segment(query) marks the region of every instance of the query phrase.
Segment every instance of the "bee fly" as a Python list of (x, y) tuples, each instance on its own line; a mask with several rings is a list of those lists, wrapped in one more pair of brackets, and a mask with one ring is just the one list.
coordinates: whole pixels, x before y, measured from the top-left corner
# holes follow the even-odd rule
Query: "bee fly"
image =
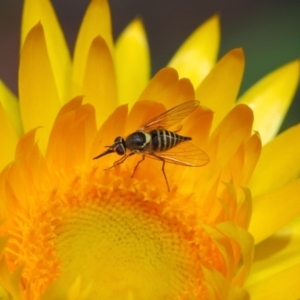
[(164, 168), (166, 162), (184, 166), (197, 167), (203, 166), (209, 162), (209, 156), (200, 149), (189, 142), (193, 138), (185, 136), (182, 136), (177, 133), (181, 128), (175, 131), (169, 131), (167, 128), (176, 124), (186, 117), (199, 106), (199, 101), (194, 100), (192, 101), (188, 101), (168, 110), (147, 122), (135, 132), (127, 136), (126, 138), (120, 137), (115, 138), (113, 145), (107, 146), (108, 150), (93, 158), (97, 159), (108, 154), (115, 152), (122, 157), (118, 160), (114, 162), (113, 166), (109, 167), (108, 169), (115, 167), (125, 161), (128, 157), (138, 153), (142, 155), (142, 159), (137, 164), (134, 169), (132, 176), (132, 178), (139, 164), (147, 157), (158, 160), (162, 162), (162, 170), (167, 186), (169, 192), (170, 190)]

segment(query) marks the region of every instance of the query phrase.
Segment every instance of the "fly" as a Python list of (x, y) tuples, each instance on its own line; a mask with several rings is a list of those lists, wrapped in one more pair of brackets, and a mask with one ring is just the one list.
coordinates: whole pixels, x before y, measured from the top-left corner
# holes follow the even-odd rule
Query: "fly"
[(108, 154), (115, 152), (122, 157), (119, 160), (115, 161), (113, 165), (105, 170), (115, 167), (121, 164), (129, 157), (135, 154), (141, 154), (142, 158), (135, 167), (132, 176), (132, 178), (139, 164), (147, 157), (158, 160), (162, 162), (162, 170), (167, 186), (169, 192), (170, 190), (164, 168), (166, 162), (184, 166), (195, 167), (199, 167), (205, 165), (209, 162), (209, 158), (207, 154), (200, 149), (189, 142), (193, 138), (176, 134), (180, 129), (176, 131), (170, 131), (166, 129), (178, 123), (186, 117), (199, 106), (200, 102), (196, 100), (192, 100), (183, 103), (168, 110), (156, 117), (152, 119), (124, 139), (123, 137), (116, 137), (113, 144), (111, 146), (107, 146), (108, 150), (93, 158), (97, 159)]

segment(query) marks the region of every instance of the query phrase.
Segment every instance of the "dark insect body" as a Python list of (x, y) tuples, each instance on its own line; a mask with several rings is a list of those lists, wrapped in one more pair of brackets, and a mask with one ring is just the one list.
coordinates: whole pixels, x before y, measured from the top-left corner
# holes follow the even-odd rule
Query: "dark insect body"
[(132, 178), (139, 164), (144, 160), (146, 156), (150, 158), (162, 161), (162, 170), (167, 186), (169, 192), (170, 190), (167, 178), (164, 169), (166, 162), (184, 166), (197, 167), (203, 166), (209, 162), (209, 158), (206, 153), (189, 142), (193, 138), (185, 136), (182, 136), (176, 133), (178, 131), (169, 131), (167, 128), (174, 125), (183, 119), (199, 106), (199, 101), (194, 100), (192, 101), (185, 102), (165, 112), (149, 121), (135, 132), (127, 136), (125, 139), (121, 137), (117, 137), (114, 141), (113, 145), (109, 146), (107, 150), (94, 158), (97, 159), (108, 154), (115, 152), (123, 156), (112, 165), (109, 169), (114, 167), (122, 163), (130, 156), (137, 153), (142, 154), (142, 158), (135, 167), (132, 176)]

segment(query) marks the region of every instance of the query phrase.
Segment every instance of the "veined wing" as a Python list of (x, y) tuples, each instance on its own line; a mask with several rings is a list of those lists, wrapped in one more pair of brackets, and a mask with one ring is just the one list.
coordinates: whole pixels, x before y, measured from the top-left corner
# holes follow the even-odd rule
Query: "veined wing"
[(144, 151), (142, 154), (150, 158), (164, 161), (169, 163), (186, 166), (197, 167), (203, 166), (207, 164), (210, 160), (208, 155), (202, 150), (196, 146), (189, 142), (184, 142), (167, 151), (163, 152)]
[(183, 103), (168, 110), (156, 117), (152, 119), (138, 129), (137, 131), (145, 131), (160, 127), (165, 128), (167, 128), (174, 125), (182, 120), (186, 117), (194, 110), (199, 106), (200, 102), (196, 100), (191, 100), (193, 101), (188, 101)]

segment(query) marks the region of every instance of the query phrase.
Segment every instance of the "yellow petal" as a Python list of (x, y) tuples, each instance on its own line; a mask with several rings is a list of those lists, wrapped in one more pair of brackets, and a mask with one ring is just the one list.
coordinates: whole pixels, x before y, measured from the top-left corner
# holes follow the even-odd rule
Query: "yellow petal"
[(220, 39), (219, 18), (217, 14), (208, 20), (191, 34), (191, 35), (183, 44), (176, 53), (169, 63), (168, 66), (175, 68), (178, 71), (180, 78), (189, 78), (191, 81), (194, 87), (197, 87), (204, 78), (210, 71), (214, 65), (216, 61), (219, 47)]
[(95, 109), (89, 104), (81, 105), (77, 106), (82, 102), (82, 96), (78, 96), (64, 106), (56, 120), (50, 135), (46, 156), (54, 169), (60, 168), (67, 174), (71, 174), (75, 172), (76, 167), (82, 165), (82, 161), (86, 160), (89, 164), (92, 160), (90, 149), (96, 133), (95, 114)]
[[(94, 142), (92, 153), (92, 157), (99, 155), (99, 153), (103, 152), (104, 147), (108, 145), (112, 144), (114, 138), (118, 136), (124, 136), (124, 130), (125, 132), (128, 110), (127, 105), (122, 105), (117, 107), (115, 111), (111, 114), (103, 124), (98, 132)], [(107, 160), (110, 160), (109, 156), (113, 159), (112, 164), (116, 158), (108, 155)], [(97, 164), (102, 163), (104, 160), (97, 160)], [(103, 162), (107, 165), (110, 163)]]
[(211, 137), (212, 142), (217, 139), (220, 145), (227, 145), (220, 148), (218, 152), (218, 158), (221, 163), (225, 165), (230, 158), (236, 151), (240, 145), (242, 143), (249, 138), (250, 138), (251, 134), (253, 119), (253, 112), (248, 106), (244, 105), (238, 105), (233, 108), (218, 126)]
[(112, 53), (113, 45), (111, 29), (111, 25), (110, 12), (107, 0), (92, 0), (90, 3), (84, 16), (76, 43), (74, 55), (73, 80), (73, 85), (74, 83), (72, 94), (75, 96), (82, 93), (82, 83), (86, 66), (88, 54), (92, 43), (95, 38), (100, 35), (105, 41), (111, 53)]
[(256, 243), (258, 243), (274, 233), (297, 216), (300, 215), (300, 203), (299, 199), (300, 191), (300, 179), (297, 179), (276, 190), (253, 199), (253, 211), (249, 230), (255, 238)]
[(222, 120), (234, 105), (239, 90), (244, 70), (244, 55), (242, 49), (234, 49), (227, 53), (217, 64), (196, 90), (196, 98), (200, 100), (202, 105), (208, 106), (210, 108), (215, 112), (214, 117), (214, 128)]
[(258, 196), (282, 186), (291, 180), (296, 178), (299, 176), (300, 146), (300, 124), (285, 131), (268, 144), (263, 147), (261, 156), (253, 175), (250, 181), (249, 186), (253, 196)]
[[(300, 298), (299, 285), (300, 263), (297, 264), (289, 267), (279, 272), (262, 279), (261, 281), (254, 285), (249, 287), (249, 292), (251, 296), (251, 300), (262, 300), (269, 299), (276, 300), (289, 299), (291, 300)], [(264, 275), (264, 272), (260, 273)]]
[(269, 141), (275, 136), (278, 131), (295, 94), (299, 80), (299, 61), (296, 60), (280, 68), (269, 74), (261, 80), (250, 89), (239, 99), (239, 103), (244, 103), (248, 105), (253, 109), (255, 117), (254, 125), (254, 129), (260, 132), (263, 144), (267, 143)]
[(176, 71), (172, 68), (164, 68), (159, 71), (152, 79), (147, 86), (140, 96), (138, 100), (146, 100), (157, 101), (163, 104), (169, 109), (183, 102), (195, 99), (195, 95), (194, 90), (191, 83), (188, 79), (178, 79), (178, 75)]
[[(10, 298), (10, 296), (8, 292), (5, 288), (5, 284), (3, 284), (7, 278), (5, 279), (4, 277), (8, 274), (2, 273), (8, 270), (4, 269), (5, 265), (3, 259), (1, 263), (0, 261), (0, 277), (1, 282), (0, 289), (0, 299), (7, 300), (11, 299)], [(8, 237), (0, 237), (0, 253), (2, 253), (7, 243)], [(4, 265), (1, 266), (1, 264), (2, 264)]]
[(206, 144), (210, 134), (211, 126), (213, 120), (214, 114), (213, 116), (213, 111), (205, 107), (200, 106), (199, 108), (194, 111), (191, 115), (189, 115), (184, 123), (184, 131), (185, 135), (193, 137), (193, 142), (194, 144), (199, 146), (199, 147)]
[(39, 22), (43, 25), (47, 49), (59, 97), (62, 103), (68, 100), (69, 96), (70, 79), (71, 69), (71, 61), (69, 51), (66, 42), (59, 24), (52, 6), (50, 0), (25, 0), (24, 2), (22, 23), (21, 46), (23, 46), (27, 35), (34, 26)]
[[(21, 294), (21, 289), (18, 287), (21, 285), (19, 285), (21, 277), (22, 268), (18, 268), (12, 273), (10, 273), (6, 264), (4, 260), (2, 259), (1, 258), (0, 265), (0, 276), (2, 285), (5, 291), (4, 294), (6, 297), (2, 299), (8, 300), (11, 299), (17, 300), (21, 300), (22, 299)], [(0, 246), (1, 248), (5, 245), (7, 241), (7, 237), (1, 237), (0, 240)]]
[(25, 41), (21, 54), (19, 73), (19, 83), (20, 105), (21, 113), (25, 132), (37, 127), (43, 126), (43, 129), (39, 131), (40, 138), (39, 143), (42, 149), (45, 149), (47, 138), (51, 129), (56, 116), (60, 107), (60, 103), (52, 70), (45, 41), (43, 28), (41, 24), (37, 24), (29, 33)]
[(1, 147), (0, 166), (0, 170), (2, 170), (7, 164), (13, 160), (14, 156), (15, 149), (18, 141), (18, 137), (14, 129), (9, 121), (1, 103), (0, 104), (0, 125)]
[(85, 101), (92, 104), (96, 110), (96, 117), (98, 126), (104, 122), (117, 106), (117, 92), (115, 72), (111, 54), (105, 41), (102, 37), (98, 36), (93, 41), (89, 53), (83, 81), (83, 92), (85, 96)]
[(133, 133), (131, 132), (135, 131), (142, 126), (147, 122), (158, 115), (164, 111), (164, 106), (161, 104), (156, 102), (150, 101), (139, 101), (134, 104), (134, 105), (130, 111), (128, 118), (129, 121), (126, 127), (128, 133)]
[(250, 276), (247, 281), (246, 286), (250, 293), (251, 299), (256, 300), (273, 299), (277, 300), (286, 299), (299, 299), (300, 297), (299, 281), (300, 267), (300, 220), (298, 218), (289, 225), (282, 229), (275, 235), (256, 246), (254, 260)]
[(150, 72), (150, 61), (148, 45), (145, 31), (141, 19), (134, 19), (124, 31), (118, 39), (116, 45), (116, 68), (118, 88), (118, 98), (120, 104), (124, 104), (129, 103), (133, 104), (137, 99), (149, 80)]
[[(236, 258), (234, 254), (229, 258), (233, 260), (233, 263), (239, 264), (237, 263), (241, 262), (244, 264), (245, 268), (244, 272), (245, 274), (245, 278), (249, 276), (248, 275), (250, 271), (251, 263), (253, 256), (253, 247), (254, 243), (253, 238), (247, 231), (238, 227), (237, 227), (230, 222), (224, 222), (217, 225), (218, 230), (223, 233), (231, 239), (235, 241), (241, 248), (238, 250), (242, 253), (238, 253), (241, 255), (237, 257)], [(239, 282), (239, 285), (241, 285), (245, 282)], [(230, 273), (230, 270), (227, 271)], [(235, 274), (230, 274), (233, 275), (237, 275)], [(234, 272), (235, 268), (233, 268)]]
[(262, 146), (260, 137), (258, 133), (254, 133), (249, 140), (245, 143), (245, 147), (244, 148), (245, 154), (243, 164), (241, 184), (243, 186), (247, 186), (259, 159), (261, 152)]
[(244, 300), (249, 300), (249, 298), (248, 294), (246, 290), (238, 286), (232, 285), (229, 284), (224, 277), (222, 277), (220, 273), (214, 270), (212, 271), (207, 269), (203, 267), (203, 271), (207, 282), (208, 282), (208, 295), (209, 295), (208, 299), (220, 299), (237, 300), (235, 299)]
[(64, 281), (59, 279), (57, 280), (48, 287), (46, 291), (42, 296), (40, 300), (66, 299), (75, 300), (80, 300), (91, 299), (90, 291), (91, 289), (92, 284), (84, 285), (83, 284), (80, 276), (78, 276), (74, 281), (74, 282), (69, 285), (66, 285)]
[(15, 96), (1, 80), (0, 81), (0, 101), (6, 114), (8, 119), (16, 134), (20, 137), (23, 133), (22, 123), (21, 120), (19, 103), (16, 97)]

